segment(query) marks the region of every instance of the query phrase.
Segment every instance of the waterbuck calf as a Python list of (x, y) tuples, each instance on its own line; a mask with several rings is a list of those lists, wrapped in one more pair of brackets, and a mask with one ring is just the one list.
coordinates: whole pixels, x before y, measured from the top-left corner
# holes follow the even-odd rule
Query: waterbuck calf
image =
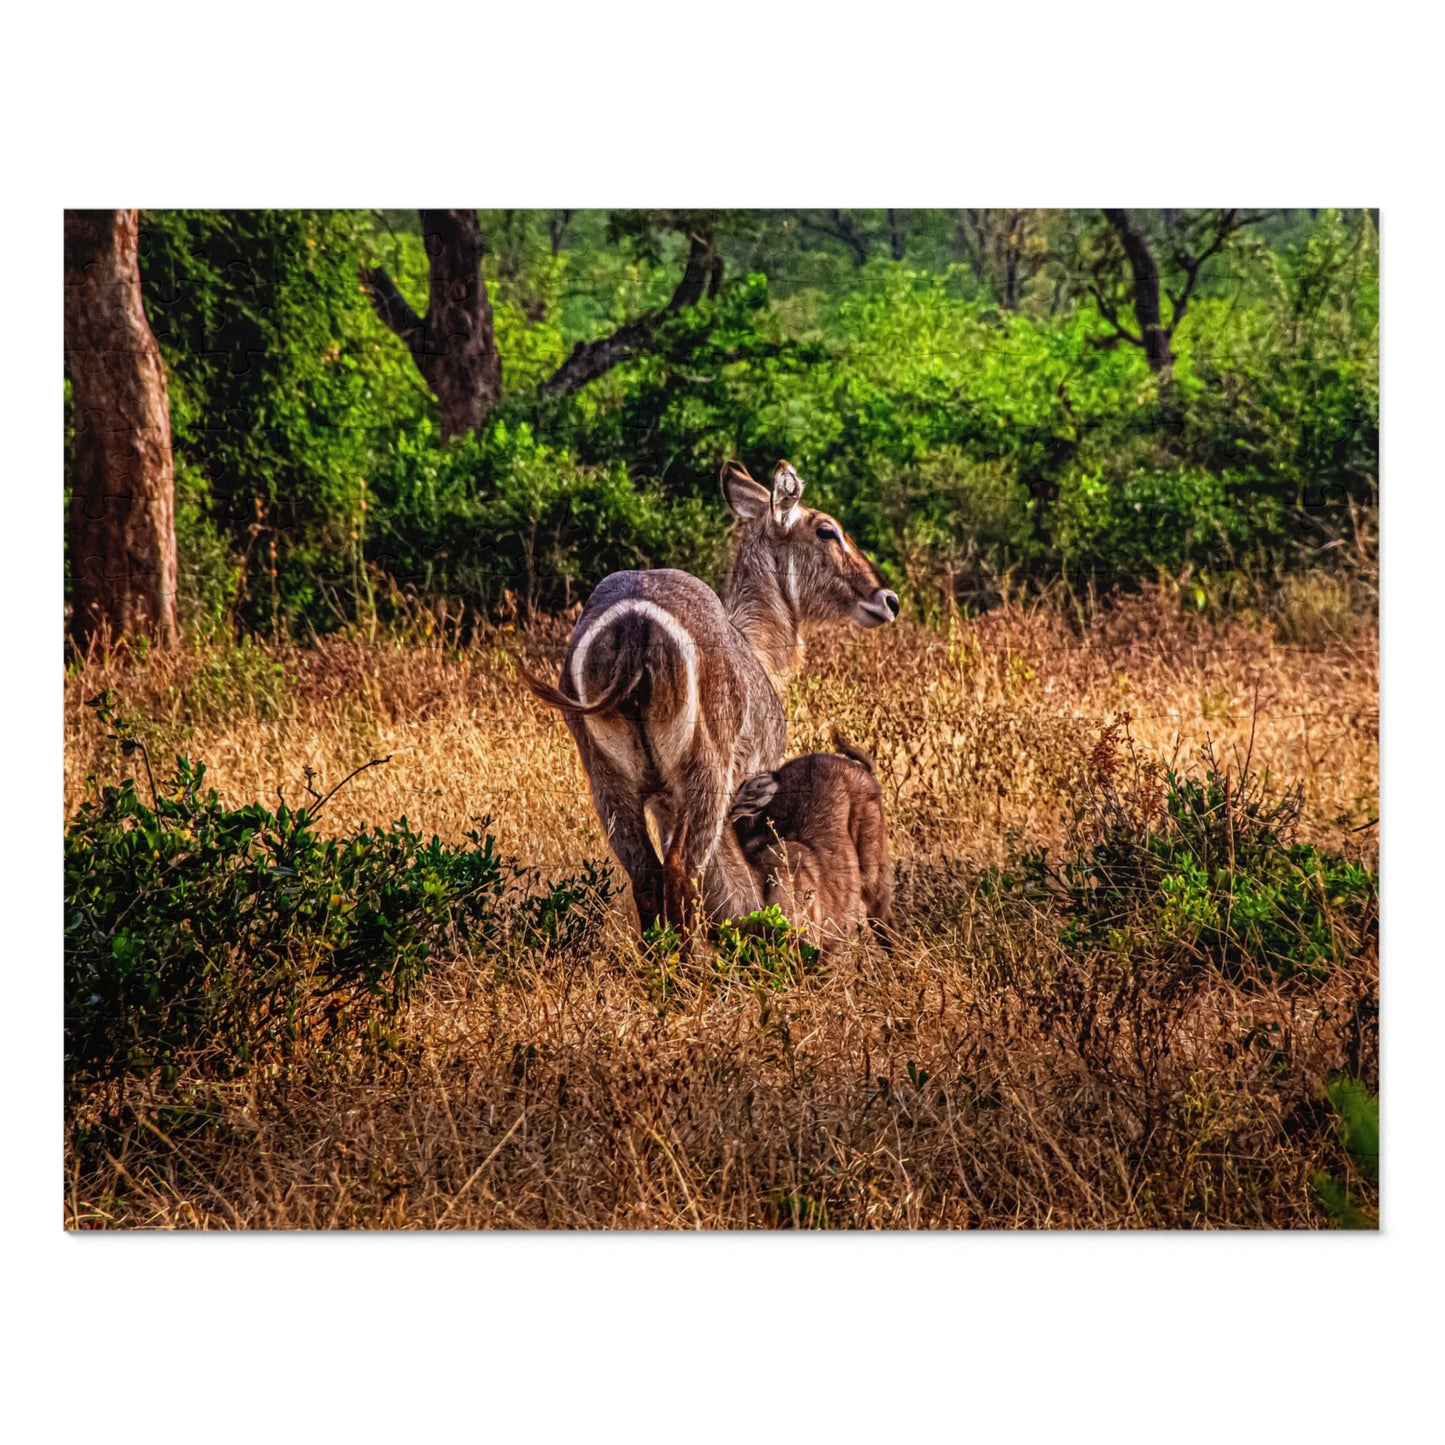
[(867, 923), (878, 929), (890, 922), (892, 881), (881, 795), (870, 756), (835, 737), (836, 753), (812, 753), (793, 759), (779, 769), (747, 778), (740, 786), (729, 815), (730, 825), (760, 890), (763, 906), (775, 904), (825, 952)]
[(577, 622), (555, 687), (523, 673), (531, 692), (561, 711), (580, 753), (597, 811), (613, 852), (630, 879), (642, 926), (659, 917), (690, 939), (699, 898), (712, 919), (746, 912), (757, 906), (757, 887), (725, 822), (739, 780), (776, 765), (784, 750), (786, 723), (775, 686), (801, 658), (803, 623), (849, 620), (865, 628), (893, 621), (899, 600), (834, 518), (801, 504), (802, 482), (790, 464), (778, 462), (769, 493), (736, 461), (723, 465), (720, 488), (739, 526), (735, 554), (722, 599), (691, 574), (669, 569), (612, 573), (597, 586)]

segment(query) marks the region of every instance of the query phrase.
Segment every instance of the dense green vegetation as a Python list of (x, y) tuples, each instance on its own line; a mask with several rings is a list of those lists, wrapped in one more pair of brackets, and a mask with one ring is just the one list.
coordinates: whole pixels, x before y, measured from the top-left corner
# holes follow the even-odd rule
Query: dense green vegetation
[(1332, 1079), (1325, 1092), (1336, 1119), (1336, 1125), (1349, 1179), (1344, 1179), (1323, 1170), (1313, 1175), (1311, 1183), (1321, 1206), (1334, 1224), (1346, 1229), (1377, 1229), (1379, 1209), (1379, 1097), (1360, 1080), (1344, 1075)]
[(1246, 767), (1224, 768), (1206, 746), (1203, 771), (1168, 769), (1140, 758), (1128, 737), (1127, 722), (1107, 726), (1091, 760), (1091, 785), (1074, 808), (1070, 850), (1055, 864), (1044, 853), (1027, 856), (1017, 885), (1056, 892), (1071, 917), (1061, 937), (1071, 948), (1100, 949), (1125, 965), (1183, 977), (1209, 966), (1238, 983), (1317, 978), (1378, 946), (1378, 878), (1362, 863), (1297, 840), (1303, 801), (1302, 786), (1278, 791)]
[[(284, 724), (310, 676), (317, 716), (348, 715), (336, 776), (393, 747), (396, 723), (495, 734), (447, 783), (456, 796), (491, 800), (551, 786), (556, 754), (515, 755), (513, 662), (459, 678), (479, 654), (392, 647), (387, 628), (465, 640), (476, 624), (570, 607), (611, 569), (672, 564), (718, 581), (727, 531), (714, 480), (725, 456), (764, 476), (781, 453), (883, 564), (916, 615), (948, 618), (951, 713), (938, 711), (890, 764), (899, 798), (920, 758), (951, 808), (986, 785), (987, 759), (1019, 752), (1019, 726), (1098, 716), (1101, 695), (1065, 665), (1043, 683), (1004, 639), (997, 691), (955, 692), (963, 638), (995, 624), (1077, 626), (1080, 645), (1136, 608), (1086, 615), (1112, 591), (1167, 579), (1132, 625), (1130, 648), (1208, 720), (1220, 668), (1245, 633), (1236, 618), (1182, 621), (1175, 605), (1269, 607), (1286, 652), (1261, 641), (1270, 668), (1353, 638), (1372, 603), (1379, 423), (1377, 222), (1366, 212), (481, 212), (493, 361), (479, 418), (459, 422), (436, 380), (437, 254), (477, 239), (471, 213), (273, 212), (145, 212), (140, 267), (145, 311), (164, 355), (173, 435), (184, 648), (146, 642), (73, 658), (70, 744), (98, 732), (105, 750), (75, 771), (64, 846), (66, 1072), (77, 1219), (128, 1220), (140, 1190), (126, 1150), (138, 1124), (162, 1147), (149, 1176), (172, 1202), (227, 1197), (176, 1146), (231, 1149), (225, 1091), (297, 1086), (369, 1100), (394, 1083), (413, 1101), (423, 1059), (564, 1123), (520, 1138), (590, 1141), (563, 1170), (571, 1220), (638, 1220), (590, 1191), (599, 1156), (652, 1188), (660, 1146), (695, 1215), (713, 1138), (760, 1140), (733, 1223), (870, 1224), (881, 1197), (934, 1200), (899, 1221), (1378, 1223), (1378, 875), (1354, 837), (1374, 781), (1335, 819), (1336, 841), (1301, 834), (1302, 788), (1329, 783), (1313, 756), (1300, 783), (1279, 787), (1281, 742), (1268, 761), (1178, 766), (1135, 753), (1124, 713), (1088, 756), (1030, 745), (1033, 781), (1000, 772), (994, 821), (901, 802), (906, 923), (867, 972), (833, 970), (776, 908), (720, 925), (707, 967), (690, 970), (668, 929), (624, 940), (604, 930), (616, 877), (562, 838), (556, 874), (503, 855), (485, 818), (418, 831), (414, 788), (372, 825), (341, 826), (311, 765), (284, 769), (291, 802), (227, 804), (207, 782), (243, 753), (280, 769)], [(752, 1120), (752, 1101), (808, 1091), (829, 1152), (784, 1178), (794, 1127)], [(484, 1142), (444, 1178), (429, 1158), (406, 1173), (451, 1196), (428, 1216), (441, 1225), (508, 1143), (486, 1110)], [(909, 1132), (908, 1176), (883, 1190), (872, 1129), (893, 1148), (895, 1108)], [(638, 1016), (699, 1048), (664, 1082)], [(623, 1145), (613, 1136), (652, 1089), (680, 1110)], [(936, 630), (904, 627), (930, 699), (943, 662)], [(956, 614), (1024, 591), (1056, 605), (965, 624)], [(1377, 703), (1367, 649), (1345, 647), (1337, 676), (1361, 682), (1360, 713)], [(828, 704), (879, 721), (872, 673)], [(224, 725), (171, 768), (146, 751), (181, 753), (200, 719)], [(862, 1054), (826, 1032), (843, 1015), (865, 1021)], [(561, 1019), (609, 1043), (567, 1057)], [(1005, 863), (961, 869), (982, 828)], [(144, 725), (119, 708), (154, 665)], [(1105, 708), (1134, 697), (1108, 650)], [(1065, 820), (1048, 852), (1035, 832), (1042, 800)], [(388, 1172), (347, 1173), (392, 1207)], [(1199, 636), (1161, 658), (1160, 627)], [(938, 763), (969, 745), (978, 775)], [(1257, 687), (1258, 658), (1224, 690)], [(273, 1139), (300, 1138), (288, 1104)], [(864, 1144), (840, 1170), (842, 1136)]]
[(174, 1077), (182, 1054), (223, 1077), (241, 1073), (256, 1062), (282, 1059), (300, 1042), (338, 1047), (347, 1042), (385, 1042), (385, 1022), (410, 997), (438, 949), (469, 949), (498, 961), (517, 951), (547, 959), (593, 946), (611, 895), (610, 878), (594, 864), (543, 888), (533, 871), (499, 855), (492, 836), (473, 829), (464, 848), (419, 835), (405, 819), (338, 837), (319, 832), (320, 815), (337, 787), (299, 807), (226, 806), (206, 782), (206, 765), (183, 755), (158, 785), (146, 749), (108, 692), (90, 700), (126, 754), (144, 758), (145, 785), (132, 778), (92, 788), (65, 833), (66, 1076), (72, 1082), (137, 1073)]
[[(1378, 467), (1378, 242), (1369, 213), (1289, 212), (1249, 219), (1201, 261), (1203, 222), (1134, 212), (1160, 259), (1173, 365), (1160, 373), (1144, 355), (1118, 239), (1097, 212), (482, 213), (489, 284), (504, 398), (477, 434), (441, 444), (434, 403), (401, 341), (375, 316), (360, 270), (383, 265), (419, 311), (427, 296), (427, 259), (415, 212), (144, 212), (141, 267), (146, 309), (167, 363), (175, 444), (183, 603), (191, 625), (304, 635), (449, 599), (476, 617), (567, 606), (617, 566), (680, 565), (714, 578), (721, 564), (716, 468), (730, 454), (762, 473), (785, 452), (808, 482), (810, 499), (837, 511), (925, 614), (947, 600), (983, 608), (1007, 588), (1057, 585), (1080, 597), (1165, 574), (1187, 577), (1198, 604), (1370, 546)], [(545, 385), (577, 343), (606, 335), (642, 313), (657, 316), (644, 345), (591, 382), (558, 394)], [(665, 308), (687, 256), (689, 228), (714, 244), (708, 294), (672, 313)]]

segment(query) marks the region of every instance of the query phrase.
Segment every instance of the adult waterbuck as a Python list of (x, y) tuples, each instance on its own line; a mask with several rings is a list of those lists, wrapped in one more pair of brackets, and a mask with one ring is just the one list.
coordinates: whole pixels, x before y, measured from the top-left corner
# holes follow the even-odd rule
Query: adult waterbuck
[(723, 466), (719, 486), (738, 524), (735, 553), (722, 600), (697, 577), (672, 569), (611, 573), (595, 589), (575, 626), (556, 688), (523, 673), (535, 696), (560, 710), (577, 746), (609, 844), (629, 878), (642, 926), (659, 917), (690, 940), (699, 898), (710, 918), (734, 916), (758, 906), (758, 887), (725, 823), (739, 780), (776, 766), (785, 748), (785, 720), (775, 685), (801, 660), (803, 624), (839, 619), (870, 628), (895, 619), (899, 600), (834, 518), (801, 504), (802, 483), (792, 465), (780, 461), (769, 493), (736, 461)]

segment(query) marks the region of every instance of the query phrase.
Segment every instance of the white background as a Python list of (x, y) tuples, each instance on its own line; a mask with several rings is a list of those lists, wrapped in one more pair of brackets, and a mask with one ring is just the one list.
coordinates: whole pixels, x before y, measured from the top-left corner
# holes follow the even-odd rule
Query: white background
[[(626, 1439), (1412, 1441), (1439, 1428), (1428, 1390), (1438, 1366), (1442, 1139), (1439, 755), (1442, 367), (1439, 52), (1405, 5), (1154, 4), (808, 7), (775, 2), (719, 6), (449, 7), (78, 5), (10, 13), (4, 93), (4, 445), (0, 452), (4, 734), (0, 988), (3, 1413), (12, 1440)], [(1208, 204), (1382, 206), (1384, 333), (1384, 1225), (1381, 1235), (722, 1237), (66, 1236), (61, 1228), (61, 242), (64, 205), (866, 206)]]

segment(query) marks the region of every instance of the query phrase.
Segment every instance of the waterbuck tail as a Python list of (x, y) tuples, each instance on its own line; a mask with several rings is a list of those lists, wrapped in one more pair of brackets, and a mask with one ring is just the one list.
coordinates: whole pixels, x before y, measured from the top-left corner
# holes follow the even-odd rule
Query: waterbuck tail
[(850, 744), (842, 734), (835, 731), (832, 738), (834, 751), (864, 766), (871, 775), (875, 771), (873, 758), (866, 752)]
[(572, 716), (588, 716), (603, 715), (615, 712), (621, 704), (640, 684), (643, 665), (639, 662), (630, 669), (613, 680), (598, 698), (585, 704), (569, 696), (522, 668), (521, 675), (525, 686), (542, 702)]

